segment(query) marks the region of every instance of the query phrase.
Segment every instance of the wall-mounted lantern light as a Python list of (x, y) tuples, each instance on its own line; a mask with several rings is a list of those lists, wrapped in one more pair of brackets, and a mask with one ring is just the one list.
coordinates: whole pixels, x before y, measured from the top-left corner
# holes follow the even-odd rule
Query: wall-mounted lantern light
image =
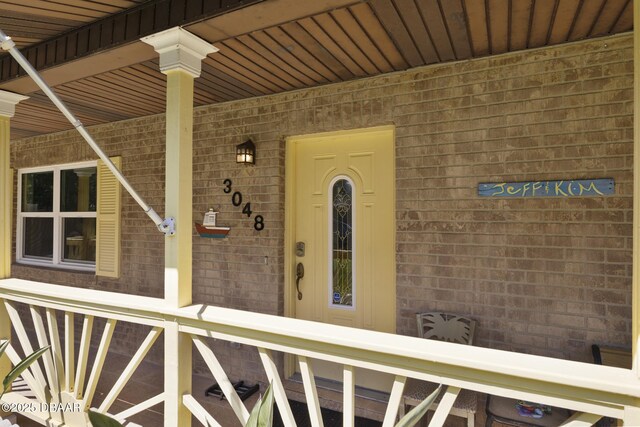
[(236, 150), (236, 162), (238, 163), (251, 164), (255, 164), (255, 146), (252, 140), (248, 138), (248, 140), (241, 144), (237, 145)]

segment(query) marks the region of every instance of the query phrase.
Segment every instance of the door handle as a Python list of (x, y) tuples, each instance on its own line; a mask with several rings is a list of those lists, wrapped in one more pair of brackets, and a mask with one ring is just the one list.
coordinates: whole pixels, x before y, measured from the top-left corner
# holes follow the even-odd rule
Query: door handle
[(300, 292), (299, 284), (300, 280), (304, 277), (304, 268), (303, 263), (299, 262), (296, 267), (296, 284), (297, 296), (298, 300), (302, 300), (303, 295), (301, 291)]

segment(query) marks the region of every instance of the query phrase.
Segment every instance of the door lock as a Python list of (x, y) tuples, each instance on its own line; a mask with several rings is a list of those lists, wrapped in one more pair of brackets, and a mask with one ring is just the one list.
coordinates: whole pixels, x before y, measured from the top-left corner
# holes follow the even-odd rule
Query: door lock
[(304, 257), (305, 255), (305, 243), (303, 242), (296, 242), (295, 249), (295, 253), (297, 257)]
[(303, 295), (301, 291), (300, 292), (299, 284), (300, 280), (304, 277), (304, 267), (302, 263), (298, 263), (296, 267), (296, 284), (297, 296), (298, 300), (302, 300)]

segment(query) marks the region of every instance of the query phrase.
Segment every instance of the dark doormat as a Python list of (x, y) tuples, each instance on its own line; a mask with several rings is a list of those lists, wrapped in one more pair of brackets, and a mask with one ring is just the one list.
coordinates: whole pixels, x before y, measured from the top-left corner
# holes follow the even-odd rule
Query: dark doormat
[[(311, 427), (307, 405), (306, 403), (289, 400), (294, 418), (298, 427)], [(343, 424), (343, 413), (325, 408), (321, 408), (324, 425), (327, 427), (341, 427)], [(357, 417), (355, 419), (355, 427), (381, 427), (383, 423), (365, 418)], [(274, 417), (273, 427), (284, 427), (278, 409), (275, 408), (273, 419)]]

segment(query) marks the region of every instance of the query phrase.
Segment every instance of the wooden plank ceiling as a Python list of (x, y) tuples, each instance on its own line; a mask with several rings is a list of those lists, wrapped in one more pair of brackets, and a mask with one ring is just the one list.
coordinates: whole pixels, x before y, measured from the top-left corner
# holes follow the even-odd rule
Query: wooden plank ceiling
[[(199, 26), (198, 35), (214, 43), (221, 50), (205, 59), (201, 78), (196, 80), (196, 106), (275, 93), (380, 74), (424, 65), (491, 55), (630, 31), (633, 24), (632, 0), (370, 0), (356, 2), (350, 6), (294, 20), (224, 40), (216, 40)], [(143, 63), (57, 86), (56, 90), (87, 125), (164, 112), (165, 77), (158, 71), (157, 61), (148, 61)], [(33, 94), (31, 99), (19, 104), (12, 128), (12, 137), (17, 138), (71, 128), (40, 94)], [(95, 2), (79, 0), (73, 3), (89, 4)], [(119, 1), (118, 6), (133, 2)]]
[(10, 35), (19, 48), (34, 44), (109, 15), (117, 13), (142, 3), (147, 0), (111, 0), (105, 1), (83, 0), (22, 0), (20, 1), (0, 1), (0, 29)]

